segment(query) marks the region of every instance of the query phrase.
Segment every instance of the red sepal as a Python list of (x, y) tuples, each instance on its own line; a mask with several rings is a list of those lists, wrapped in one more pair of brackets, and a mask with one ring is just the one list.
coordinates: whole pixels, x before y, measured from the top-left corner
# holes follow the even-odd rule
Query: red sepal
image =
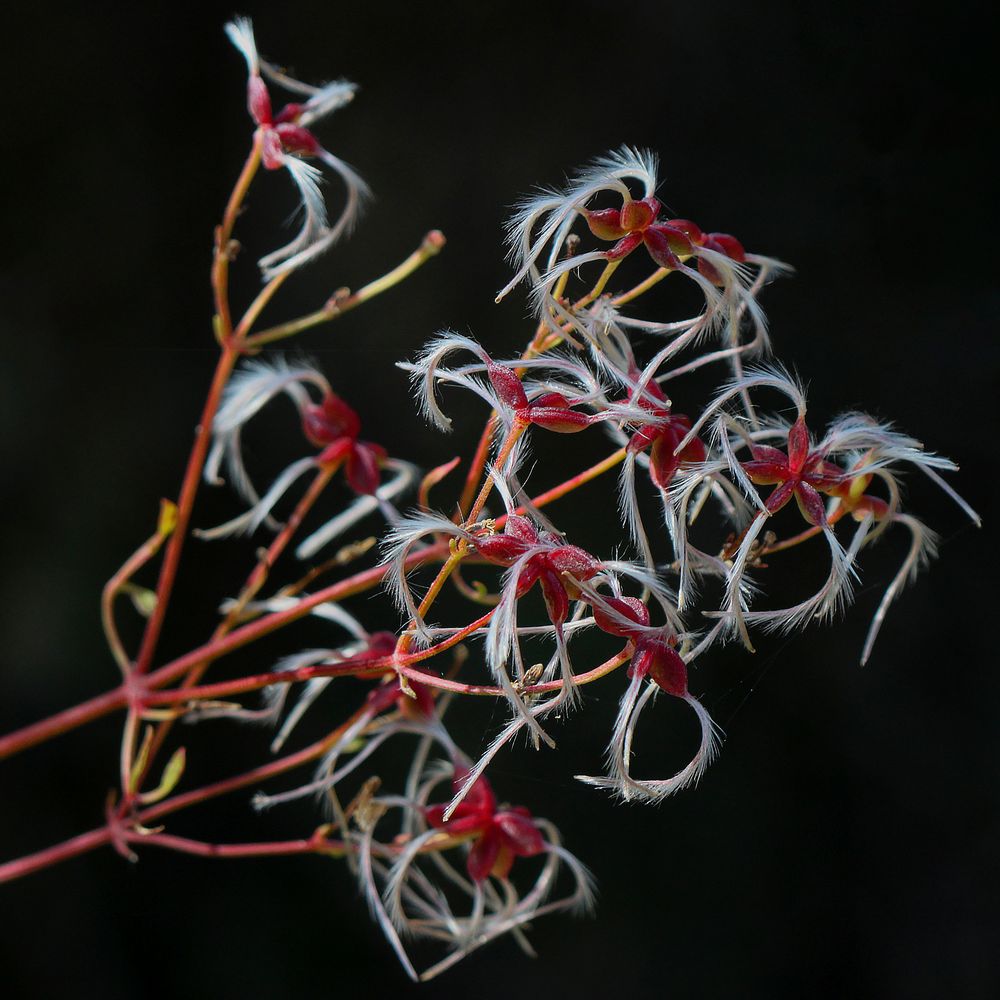
[(465, 868), (473, 882), (483, 882), (493, 869), (500, 852), (500, 831), (494, 826), (489, 826), (475, 842), (469, 850), (469, 855), (465, 860)]
[(527, 518), (521, 515), (513, 514), (508, 517), (504, 527), (505, 534), (529, 544), (536, 544), (539, 540), (537, 531), (533, 523)]

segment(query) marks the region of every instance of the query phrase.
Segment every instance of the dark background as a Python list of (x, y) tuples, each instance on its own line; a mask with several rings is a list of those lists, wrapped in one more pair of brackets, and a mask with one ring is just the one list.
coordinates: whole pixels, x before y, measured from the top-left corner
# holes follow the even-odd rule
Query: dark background
[[(422, 992), (487, 997), (576, 995), (990, 997), (1000, 990), (997, 858), (1000, 687), (995, 657), (997, 294), (992, 263), (995, 167), (984, 152), (996, 93), (983, 3), (957, 2), (918, 18), (910, 4), (430, 4), (401, 13), (393, 4), (249, 4), (262, 51), (311, 80), (343, 75), (363, 85), (358, 100), (321, 130), (327, 145), (359, 168), (379, 196), (354, 240), (298, 276), (274, 316), (312, 310), (338, 285), (358, 286), (407, 254), (431, 226), (449, 235), (447, 251), (405, 286), (300, 344), (360, 408), (369, 436), (429, 465), (455, 455), (472, 437), (440, 438), (416, 419), (395, 362), (443, 326), (472, 331), (500, 354), (529, 335), (523, 297), (491, 304), (507, 273), (499, 238), (506, 207), (520, 194), (625, 141), (659, 150), (671, 210), (796, 264), (797, 274), (766, 293), (777, 352), (808, 379), (815, 423), (853, 406), (884, 415), (962, 465), (958, 486), (988, 520), (980, 532), (926, 483), (913, 480), (910, 503), (943, 533), (942, 557), (892, 611), (868, 668), (856, 667), (866, 625), (906, 543), (893, 537), (867, 555), (858, 605), (843, 624), (787, 641), (762, 642), (755, 658), (724, 652), (700, 670), (694, 686), (728, 734), (723, 753), (700, 787), (654, 809), (615, 807), (569, 777), (597, 766), (618, 691), (612, 680), (563, 736), (559, 755), (506, 755), (493, 771), (498, 792), (554, 819), (600, 881), (600, 906), (594, 919), (543, 919), (532, 936), (541, 958), (529, 962), (504, 940)], [(242, 62), (222, 38), (230, 7), (206, 2), (194, 16), (154, 5), (25, 8), (7, 23), (2, 256), (4, 573), (0, 729), (24, 724), (116, 683), (96, 614), (100, 586), (151, 528), (158, 498), (175, 490), (214, 357), (207, 278), (211, 232), (249, 142)], [(343, 869), (317, 859), (214, 863), (149, 851), (132, 867), (107, 850), (0, 889), (0, 989), (9, 997), (341, 996), (411, 990)], [(108, 721), (3, 765), (0, 846), (5, 859), (99, 824), (104, 791), (115, 783), (117, 728)], [(231, 543), (190, 553), (160, 656), (184, 651), (209, 633), (214, 603), (245, 573), (249, 546)], [(307, 808), (256, 819), (241, 798), (175, 819), (171, 831), (221, 840), (300, 835), (317, 821)], [(237, 296), (254, 291), (253, 257), (281, 242), (277, 228), (292, 205), (285, 180), (265, 177), (239, 234), (249, 246), (234, 283)], [(183, 736), (193, 750), (186, 786), (227, 772), (264, 746), (263, 736), (223, 725)], [(692, 735), (665, 707), (663, 766), (679, 761)], [(612, 508), (599, 488), (566, 517), (581, 528)], [(202, 501), (195, 523), (217, 523), (235, 510), (222, 491)], [(262, 464), (302, 453), (275, 433), (257, 445)], [(656, 726), (647, 724), (649, 767), (657, 764)], [(327, 641), (316, 628), (298, 634), (302, 647)]]

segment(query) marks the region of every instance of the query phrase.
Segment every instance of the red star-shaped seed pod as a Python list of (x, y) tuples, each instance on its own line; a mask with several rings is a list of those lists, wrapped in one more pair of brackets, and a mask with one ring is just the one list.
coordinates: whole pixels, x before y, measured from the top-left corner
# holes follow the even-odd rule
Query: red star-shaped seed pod
[(528, 557), (520, 572), (517, 584), (517, 596), (522, 597), (536, 584), (540, 583), (550, 620), (560, 627), (568, 618), (570, 601), (578, 596), (577, 590), (563, 574), (586, 582), (601, 569), (600, 561), (579, 547), (556, 542), (549, 536), (539, 533), (530, 520), (519, 515), (509, 515), (503, 534), (477, 538), (475, 543), (477, 551), (490, 562), (502, 566), (511, 566), (523, 558)]
[(741, 465), (753, 483), (760, 485), (777, 484), (765, 502), (765, 508), (771, 515), (780, 510), (794, 497), (804, 518), (813, 526), (822, 526), (826, 520), (825, 507), (820, 493), (834, 494), (845, 478), (843, 470), (826, 460), (822, 453), (810, 450), (810, 436), (803, 417), (799, 417), (788, 431), (787, 453), (770, 446), (752, 445), (753, 459)]
[[(503, 879), (507, 878), (517, 857), (531, 857), (545, 852), (545, 841), (529, 810), (523, 807), (509, 807), (498, 809), (494, 793), (485, 777), (479, 777), (448, 819), (444, 820), (445, 804), (434, 805), (425, 810), (425, 817), (431, 826), (442, 830), (455, 837), (474, 839), (466, 861), (467, 873), (476, 882), (481, 882), (491, 875)], [(464, 768), (456, 768), (452, 786), (457, 795), (469, 774)]]
[(303, 433), (311, 443), (324, 449), (317, 460), (322, 464), (328, 464), (338, 467), (343, 463), (347, 482), (354, 491), (361, 495), (374, 494), (381, 481), (380, 465), (387, 457), (387, 451), (379, 445), (356, 440), (361, 428), (360, 418), (348, 404), (331, 392), (318, 404), (305, 407), (302, 416)]
[(546, 393), (529, 402), (521, 381), (511, 368), (487, 361), (487, 373), (493, 388), (501, 400), (514, 411), (515, 417), (525, 423), (534, 424), (557, 433), (576, 433), (601, 420), (599, 416), (574, 410), (572, 402), (561, 393), (553, 392)]
[[(599, 239), (616, 243), (606, 254), (607, 260), (621, 260), (643, 244), (650, 256), (659, 266), (673, 270), (682, 267), (682, 259), (696, 255), (699, 248), (712, 250), (738, 263), (745, 262), (746, 255), (742, 244), (733, 236), (723, 233), (705, 233), (693, 222), (683, 219), (657, 220), (661, 205), (655, 197), (648, 197), (641, 200), (627, 200), (620, 209), (608, 209), (584, 212), (590, 231)], [(698, 256), (698, 270), (714, 284), (723, 285), (723, 278), (707, 259)]]

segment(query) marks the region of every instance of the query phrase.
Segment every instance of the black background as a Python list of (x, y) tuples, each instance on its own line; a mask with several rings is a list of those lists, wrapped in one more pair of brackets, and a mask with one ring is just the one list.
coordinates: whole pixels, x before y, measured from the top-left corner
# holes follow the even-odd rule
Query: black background
[[(882, 414), (962, 464), (959, 487), (988, 520), (981, 532), (925, 483), (913, 481), (912, 505), (943, 532), (941, 558), (891, 613), (869, 667), (856, 667), (867, 621), (905, 543), (889, 539), (868, 557), (857, 608), (837, 627), (762, 645), (753, 659), (726, 651), (700, 671), (694, 686), (728, 734), (723, 754), (700, 787), (655, 809), (615, 807), (569, 777), (597, 766), (618, 689), (612, 681), (561, 739), (560, 755), (503, 757), (494, 773), (498, 792), (554, 819), (601, 884), (596, 918), (539, 921), (534, 962), (501, 941), (423, 991), (425, 995), (561, 995), (988, 997), (1000, 990), (997, 854), (1000, 689), (994, 651), (997, 388), (994, 167), (984, 152), (996, 99), (984, 4), (963, 1), (917, 17), (911, 4), (572, 3), (393, 6), (298, 2), (249, 5), (262, 51), (310, 80), (342, 75), (362, 84), (360, 97), (321, 131), (325, 142), (366, 176), (378, 196), (355, 240), (297, 277), (275, 317), (313, 309), (338, 285), (357, 286), (403, 257), (432, 226), (449, 235), (447, 251), (404, 287), (301, 343), (361, 411), (368, 436), (428, 465), (455, 455), (474, 433), (443, 440), (414, 417), (403, 377), (390, 366), (443, 326), (472, 331), (500, 354), (529, 335), (523, 297), (492, 305), (507, 274), (499, 237), (507, 205), (537, 182), (558, 183), (567, 170), (624, 141), (660, 151), (669, 208), (795, 264), (798, 273), (765, 295), (778, 353), (807, 378), (816, 424), (849, 406)], [(8, 22), (3, 146), (2, 337), (4, 568), (0, 724), (10, 730), (116, 683), (96, 614), (100, 586), (151, 527), (158, 498), (175, 490), (213, 360), (207, 275), (211, 232), (249, 142), (242, 63), (221, 35), (230, 8), (206, 2), (194, 16), (154, 5), (26, 8)], [(317, 859), (217, 863), (147, 851), (135, 867), (106, 850), (1, 889), (0, 977), (8, 997), (338, 996), (411, 990), (344, 870)], [(0, 843), (5, 859), (99, 824), (104, 791), (116, 782), (116, 727), (105, 722), (3, 765)], [(248, 547), (231, 543), (190, 552), (160, 656), (184, 651), (209, 633), (214, 604), (245, 571)], [(316, 821), (307, 809), (256, 819), (240, 799), (176, 819), (171, 830), (223, 841), (298, 835)], [(292, 202), (285, 180), (267, 176), (252, 199), (235, 295), (253, 293), (252, 255), (272, 248)], [(189, 787), (235, 767), (264, 737), (222, 725), (191, 736)], [(566, 517), (583, 526), (611, 515), (611, 497), (599, 489)], [(203, 499), (195, 523), (217, 523), (235, 510), (223, 492)], [(301, 454), (293, 438), (259, 442), (261, 462)], [(663, 717), (679, 756), (688, 744), (683, 715)], [(300, 645), (323, 644), (322, 630), (304, 631)]]

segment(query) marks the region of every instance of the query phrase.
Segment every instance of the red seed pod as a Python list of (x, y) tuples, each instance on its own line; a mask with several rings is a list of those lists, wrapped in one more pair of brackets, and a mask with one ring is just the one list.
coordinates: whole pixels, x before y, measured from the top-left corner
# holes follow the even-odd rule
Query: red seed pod
[(628, 232), (642, 231), (647, 228), (655, 219), (660, 207), (659, 202), (654, 198), (649, 198), (638, 201), (632, 200), (624, 202), (620, 213), (621, 227)]
[[(710, 233), (705, 238), (703, 246), (740, 263), (745, 261), (745, 252), (740, 242), (730, 235), (721, 233)], [(699, 257), (698, 268), (703, 275), (714, 284), (721, 286), (725, 283), (718, 269), (703, 257)]]
[(643, 235), (643, 240), (650, 255), (659, 266), (672, 269), (678, 269), (681, 265), (680, 256), (690, 256), (694, 249), (690, 241), (683, 232), (665, 225), (655, 225), (648, 228)]
[(275, 131), (278, 135), (286, 152), (294, 154), (316, 155), (322, 149), (315, 137), (306, 129), (290, 123), (283, 123), (275, 126)]
[(273, 129), (267, 129), (264, 133), (261, 152), (262, 163), (265, 169), (272, 170), (282, 169), (285, 163), (285, 154), (279, 137)]
[(826, 515), (824, 502), (813, 486), (805, 482), (799, 482), (795, 490), (795, 495), (798, 506), (804, 518), (814, 526), (820, 526), (826, 523)]
[(505, 534), (518, 539), (528, 544), (536, 544), (538, 540), (538, 533), (534, 525), (528, 518), (516, 514), (508, 515), (504, 530)]
[(508, 406), (515, 410), (520, 410), (527, 406), (528, 402), (523, 386), (515, 371), (505, 366), (498, 365), (490, 361), (487, 365), (487, 372), (491, 385), (501, 400)]
[[(492, 816), (496, 808), (496, 800), (490, 784), (486, 778), (481, 776), (476, 781), (465, 797), (459, 809), (465, 809), (469, 812), (474, 812), (482, 816)], [(469, 771), (463, 767), (456, 768), (452, 784), (454, 793), (458, 794), (468, 777)]]
[(544, 838), (532, 819), (529, 811), (523, 807), (514, 807), (497, 814), (495, 818), (496, 825), (505, 838), (514, 855), (522, 857), (531, 857), (543, 852), (545, 847)]
[(627, 235), (620, 240), (609, 250), (604, 255), (607, 260), (611, 261), (624, 259), (627, 256), (643, 242), (643, 234), (638, 232)]
[(650, 476), (654, 484), (662, 490), (668, 488), (681, 463), (681, 457), (673, 454), (678, 440), (671, 434), (661, 434), (653, 443), (650, 453)]
[(247, 89), (247, 101), (249, 113), (257, 125), (271, 125), (272, 109), (270, 97), (266, 84), (259, 76), (254, 75), (249, 78)]
[(739, 263), (745, 262), (746, 254), (743, 246), (734, 236), (724, 233), (709, 233), (706, 239), (706, 245)]
[[(648, 410), (655, 416), (669, 416), (671, 403), (665, 392), (654, 379), (643, 381), (641, 387), (637, 384), (629, 387), (627, 395), (628, 400), (643, 408)], [(636, 383), (640, 381), (642, 374), (636, 365), (632, 361), (628, 372), (630, 380)]]
[(833, 463), (821, 458), (807, 460), (807, 470), (810, 481), (816, 488), (829, 493), (839, 495), (843, 485), (847, 484), (847, 495), (857, 497), (866, 491), (872, 479), (871, 474), (849, 478), (842, 468)]
[(476, 538), (475, 543), (476, 550), (488, 561), (499, 565), (509, 566), (526, 552), (530, 544), (508, 534), (485, 536)]
[(785, 481), (789, 476), (788, 459), (786, 454), (774, 447), (763, 445), (751, 445), (751, 452), (754, 459), (741, 463), (750, 480), (758, 485), (768, 485)]
[(632, 665), (633, 670), (649, 675), (662, 690), (677, 697), (684, 697), (688, 692), (687, 668), (684, 660), (673, 647), (670, 640), (660, 639), (644, 639), (638, 649)]
[(354, 447), (354, 442), (351, 438), (343, 437), (337, 439), (329, 445), (318, 455), (316, 460), (319, 465), (332, 465), (339, 466), (350, 454)]
[(787, 465), (787, 457), (785, 453), (774, 447), (763, 445), (755, 444), (751, 446), (751, 451), (754, 461), (775, 466), (784, 467)]
[(305, 109), (305, 105), (295, 102), (291, 102), (286, 104), (274, 119), (275, 124), (293, 123), (297, 121)]
[(677, 230), (685, 234), (692, 244), (696, 244), (700, 245), (705, 240), (705, 235), (699, 226), (690, 220), (684, 219), (672, 219), (666, 221), (665, 225), (672, 229)]
[(556, 392), (549, 392), (536, 397), (533, 402), (533, 406), (550, 407), (558, 407), (567, 408), (571, 405), (569, 401), (562, 393)]
[(560, 626), (564, 624), (569, 616), (570, 604), (569, 596), (561, 578), (553, 569), (546, 567), (539, 570), (538, 577), (549, 619), (553, 625)]
[(660, 429), (654, 425), (648, 425), (641, 428), (632, 435), (627, 446), (629, 453), (637, 453), (643, 451), (651, 445), (659, 437)]
[(600, 571), (601, 563), (593, 556), (581, 548), (571, 545), (565, 545), (557, 548), (548, 555), (547, 560), (549, 564), (556, 573), (566, 572), (581, 580), (587, 580)]
[(348, 484), (354, 492), (360, 495), (371, 495), (375, 493), (381, 481), (380, 467), (386, 456), (386, 450), (379, 446), (365, 443), (354, 445), (348, 454), (345, 471)]
[(790, 470), (797, 473), (802, 471), (808, 456), (810, 440), (808, 431), (803, 417), (799, 417), (791, 427), (788, 434), (788, 466)]
[(612, 241), (621, 239), (627, 231), (621, 224), (621, 212), (617, 209), (604, 209), (606, 210), (588, 211), (584, 210), (584, 216), (593, 235), (601, 240)]
[(498, 867), (497, 877), (504, 877), (508, 874), (513, 861), (513, 856), (503, 859), (503, 863), (498, 864), (503, 843), (499, 830), (491, 824), (474, 843), (470, 849), (466, 863), (467, 872), (472, 879), (477, 882), (483, 882)]
[(361, 429), (360, 417), (346, 402), (332, 394), (325, 396), (320, 404), (307, 406), (304, 410), (302, 420), (303, 432), (310, 442), (318, 446), (323, 446), (343, 437), (356, 438)]
[(593, 422), (593, 418), (585, 414), (573, 410), (538, 407), (533, 407), (527, 411), (531, 423), (556, 433), (577, 433), (584, 430)]
[(768, 497), (765, 503), (765, 508), (769, 514), (774, 514), (781, 510), (790, 501), (796, 490), (796, 480), (784, 480)]
[[(707, 451), (704, 443), (697, 437), (693, 437), (681, 451), (679, 455), (683, 464), (694, 464), (704, 462), (707, 456)], [(690, 429), (690, 424), (684, 432), (686, 434)]]
[[(594, 621), (598, 628), (607, 633), (621, 638), (632, 639), (639, 633), (635, 626), (647, 627), (649, 623), (649, 613), (647, 608), (639, 599), (632, 597), (623, 598), (604, 598), (605, 607), (594, 604), (592, 608)], [(622, 617), (628, 621), (621, 621)]]
[(536, 398), (523, 414), (532, 423), (558, 433), (576, 433), (583, 430), (593, 422), (593, 417), (584, 413), (572, 410), (568, 400), (561, 393), (550, 392)]

